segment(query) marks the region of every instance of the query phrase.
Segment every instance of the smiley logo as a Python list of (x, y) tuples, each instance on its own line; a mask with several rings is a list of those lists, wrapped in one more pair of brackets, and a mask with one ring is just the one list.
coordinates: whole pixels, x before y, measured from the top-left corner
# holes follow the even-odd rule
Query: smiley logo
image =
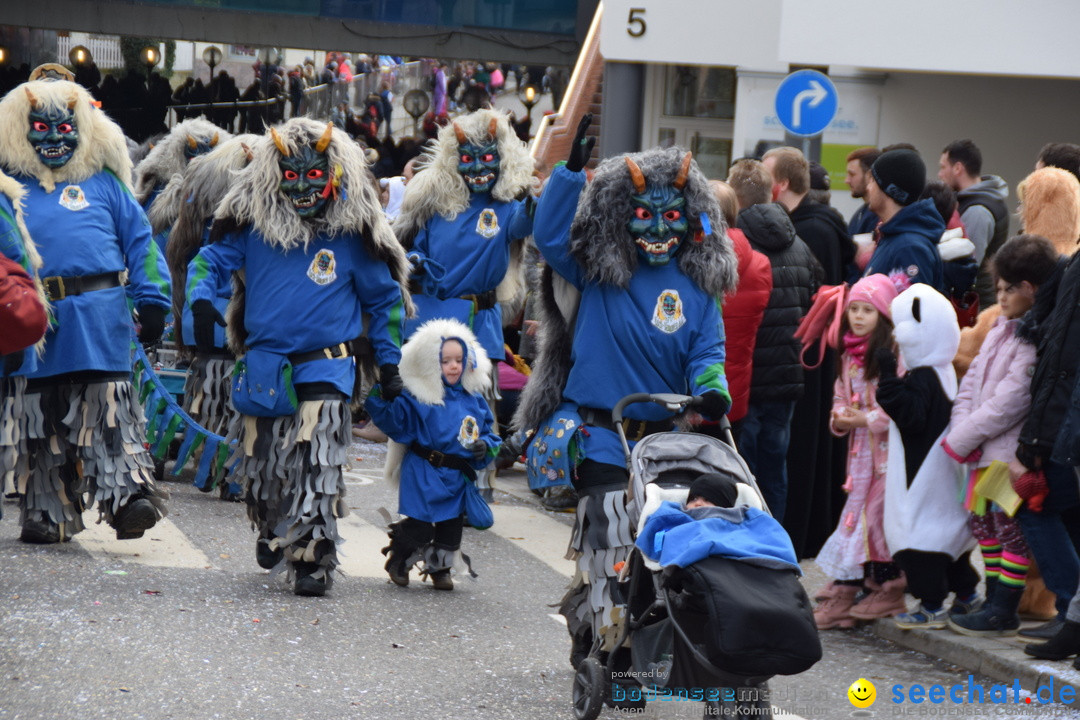
[(848, 698), (852, 705), (857, 708), (867, 708), (873, 705), (876, 699), (876, 688), (872, 683), (864, 678), (860, 678), (848, 688)]

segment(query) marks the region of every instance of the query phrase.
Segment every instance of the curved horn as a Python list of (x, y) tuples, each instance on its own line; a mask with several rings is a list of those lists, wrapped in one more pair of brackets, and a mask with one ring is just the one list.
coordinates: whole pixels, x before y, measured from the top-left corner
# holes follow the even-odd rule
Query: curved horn
[(290, 157), (290, 153), (287, 147), (275, 128), (270, 128), (270, 134), (280, 154), (286, 157)]
[(687, 152), (683, 158), (677, 177), (672, 183), (673, 187), (680, 190), (684, 188), (686, 184), (692, 158), (692, 152)]
[(219, 133), (216, 131), (210, 140), (209, 145), (211, 147), (215, 147), (219, 141)]
[(493, 139), (497, 138), (497, 128), (498, 126), (496, 117), (491, 117), (488, 128), (488, 135)]
[(77, 92), (73, 89), (72, 89), (69, 94), (67, 106), (69, 110), (73, 111), (77, 105), (78, 96)]
[(325, 152), (330, 143), (332, 134), (333, 124), (332, 122), (328, 122), (324, 131), (315, 145), (315, 150), (321, 154)]
[(248, 145), (244, 143), (239, 143), (244, 152), (246, 156), (246, 162), (250, 162), (254, 159), (254, 155), (252, 151)]
[(35, 109), (40, 109), (40, 103), (36, 97), (33, 94), (30, 89), (24, 86), (24, 91), (29, 101), (31, 106)]
[(197, 150), (198, 144), (194, 137), (188, 134), (186, 137), (188, 146), (192, 151)]
[(453, 128), (459, 145), (467, 143), (467, 137), (465, 133), (456, 121), (453, 124)]
[(637, 193), (644, 193), (646, 189), (646, 180), (639, 166), (629, 156), (625, 156), (625, 161), (628, 167), (633, 184)]

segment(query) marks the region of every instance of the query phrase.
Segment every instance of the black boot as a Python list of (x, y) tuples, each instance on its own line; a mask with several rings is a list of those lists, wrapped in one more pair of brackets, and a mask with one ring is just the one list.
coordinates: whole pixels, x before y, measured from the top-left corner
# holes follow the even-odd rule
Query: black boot
[(256, 551), (256, 557), (258, 565), (265, 569), (272, 569), (278, 565), (283, 557), (283, 551), (279, 546), (276, 550), (271, 548), (270, 543), (274, 538), (272, 537), (260, 537), (257, 542)]
[(1001, 637), (1015, 635), (1020, 625), (1020, 620), (1016, 611), (1023, 593), (1023, 587), (1017, 588), (998, 583), (994, 590), (993, 600), (977, 612), (962, 615), (950, 616), (947, 622), (949, 628), (960, 634), (979, 637)]
[(321, 567), (316, 563), (296, 562), (293, 567), (295, 573), (294, 588), (294, 594), (299, 596), (318, 597), (324, 596), (331, 585), (330, 571), (326, 570), (320, 579), (313, 576)]
[(158, 518), (157, 511), (152, 502), (144, 497), (133, 497), (117, 511), (113, 523), (118, 540), (133, 539), (141, 538), (146, 530), (151, 529), (156, 523)]
[(1043, 659), (1054, 660), (1062, 660), (1074, 655), (1080, 654), (1080, 623), (1071, 621), (1065, 620), (1059, 632), (1044, 643), (1034, 643), (1024, 646), (1024, 652), (1028, 655)]
[(38, 544), (52, 544), (61, 542), (59, 526), (51, 521), (44, 512), (27, 511), (26, 516), (22, 523), (20, 538), (23, 543)]
[(1060, 632), (1065, 621), (1061, 615), (1045, 623), (1029, 629), (1020, 630), (1018, 634), (1022, 637), (1045, 640), (1052, 638)]
[(999, 581), (997, 577), (988, 576), (985, 580), (985, 593), (984, 591), (985, 599), (984, 604), (989, 605), (992, 601), (997, 588), (1000, 587)]
[(390, 524), (388, 533), (391, 543), (380, 551), (387, 556), (387, 561), (384, 566), (392, 582), (401, 587), (406, 587), (409, 583), (409, 570), (419, 557), (417, 550), (428, 542), (432, 531), (432, 526), (409, 518)]

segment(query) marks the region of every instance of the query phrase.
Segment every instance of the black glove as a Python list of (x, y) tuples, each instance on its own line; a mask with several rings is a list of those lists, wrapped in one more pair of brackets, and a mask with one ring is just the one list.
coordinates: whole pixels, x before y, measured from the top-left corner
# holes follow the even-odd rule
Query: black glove
[(167, 309), (157, 305), (143, 305), (138, 308), (140, 327), (138, 338), (140, 343), (147, 345), (156, 343), (161, 337), (164, 330)]
[(404, 386), (396, 364), (388, 363), (379, 366), (380, 376), (381, 395), (384, 400), (391, 401), (398, 397), (403, 390)]
[(193, 331), (196, 348), (201, 352), (211, 352), (216, 348), (215, 337), (215, 324), (225, 327), (226, 323), (224, 318), (210, 300), (200, 299), (191, 304), (193, 323)]
[(2, 356), (2, 361), (3, 374), (8, 375), (13, 374), (21, 368), (24, 361), (24, 356), (25, 350), (20, 350), (15, 352), (8, 354)]
[(698, 410), (702, 415), (711, 420), (720, 420), (730, 408), (730, 401), (719, 391), (713, 390), (704, 393), (693, 401), (692, 406)]
[(591, 155), (595, 141), (595, 137), (586, 137), (586, 133), (592, 122), (593, 117), (591, 113), (586, 113), (580, 121), (566, 164), (566, 169), (573, 172), (580, 172), (586, 165)]
[(1038, 447), (1035, 445), (1019, 442), (1016, 451), (1017, 460), (1030, 470), (1038, 470), (1041, 466)]
[(875, 358), (877, 362), (879, 370), (879, 377), (896, 377), (898, 367), (896, 357), (890, 348), (880, 347), (875, 351)]
[(469, 448), (475, 461), (481, 461), (485, 459), (487, 454), (488, 448), (487, 444), (482, 440), (478, 440)]

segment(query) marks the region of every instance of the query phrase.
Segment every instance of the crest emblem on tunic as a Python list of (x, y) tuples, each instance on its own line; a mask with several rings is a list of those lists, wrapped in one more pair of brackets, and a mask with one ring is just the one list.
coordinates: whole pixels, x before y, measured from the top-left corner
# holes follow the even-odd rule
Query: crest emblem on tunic
[(314, 282), (319, 285), (326, 285), (336, 280), (336, 262), (334, 254), (331, 250), (322, 249), (316, 253), (307, 272), (307, 276)]
[(497, 215), (493, 209), (488, 208), (483, 210), (480, 214), (475, 231), (482, 236), (488, 239), (495, 237), (499, 231), (499, 227)]
[(459, 443), (467, 449), (472, 447), (479, 438), (480, 434), (479, 426), (476, 419), (470, 415), (466, 415), (459, 429), (458, 438)]
[(89, 202), (87, 201), (83, 190), (77, 185), (68, 185), (62, 189), (59, 201), (60, 205), (72, 211), (79, 211), (89, 206)]
[(666, 333), (673, 333), (680, 329), (686, 322), (681, 299), (677, 290), (666, 289), (658, 297), (652, 320), (653, 326)]

